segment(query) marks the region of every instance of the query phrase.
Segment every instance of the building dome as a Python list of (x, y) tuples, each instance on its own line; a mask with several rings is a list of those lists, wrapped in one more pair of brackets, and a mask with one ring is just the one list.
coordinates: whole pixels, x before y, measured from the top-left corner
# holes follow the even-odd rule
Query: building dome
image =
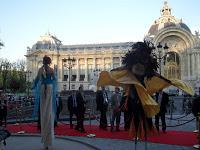
[(58, 50), (60, 46), (61, 45), (62, 45), (61, 41), (54, 36), (53, 36), (49, 33), (48, 33), (43, 36), (41, 36), (39, 40), (32, 46), (32, 50), (47, 49), (54, 50)]
[(181, 19), (176, 19), (175, 17), (171, 15), (171, 7), (170, 9), (167, 3), (168, 2), (164, 2), (164, 5), (162, 9), (161, 10), (161, 17), (155, 21), (153, 25), (150, 28), (148, 32), (149, 37), (150, 36), (153, 36), (157, 34), (158, 32), (159, 31), (166, 28), (170, 28), (172, 27), (176, 28), (180, 28), (187, 31), (191, 33), (191, 31), (188, 26), (184, 23), (183, 23)]

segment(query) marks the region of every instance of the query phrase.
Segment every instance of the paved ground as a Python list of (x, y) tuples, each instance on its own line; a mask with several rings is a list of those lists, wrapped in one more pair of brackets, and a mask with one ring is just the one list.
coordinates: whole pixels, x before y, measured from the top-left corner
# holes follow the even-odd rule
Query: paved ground
[[(59, 138), (56, 138), (53, 147), (50, 148), (50, 150), (134, 150), (138, 149), (139, 150), (145, 150), (145, 145), (147, 150), (191, 150), (194, 148), (190, 147), (187, 147), (172, 145), (150, 143), (138, 142), (137, 147), (136, 149), (135, 146), (134, 141), (120, 140), (105, 139), (99, 138), (76, 137), (75, 137), (63, 137)], [(11, 136), (7, 141), (7, 143), (6, 150), (42, 150), (44, 149), (41, 143), (40, 142), (41, 138), (37, 136)]]
[[(44, 148), (40, 141), (41, 141), (41, 139), (40, 137), (32, 136), (11, 136), (7, 141), (7, 143), (6, 150), (43, 150)], [(81, 149), (84, 150), (96, 150), (96, 148), (94, 148), (91, 146), (90, 145), (79, 142), (78, 142), (71, 140), (67, 140), (59, 138), (60, 139), (55, 139), (53, 147), (50, 147), (49, 150), (66, 150), (64, 149), (77, 150)]]
[[(100, 150), (137, 150), (135, 149), (142, 150), (191, 150), (195, 150), (191, 147), (187, 147), (172, 145), (160, 144), (154, 143), (150, 143), (138, 142), (137, 147), (136, 149), (135, 146), (134, 141), (121, 140), (105, 139), (99, 138), (77, 137), (58, 137), (60, 138), (56, 138), (54, 145), (50, 150), (95, 150), (93, 149)], [(36, 136), (32, 136), (28, 135), (28, 136), (23, 135), (21, 136), (13, 136), (7, 139), (7, 145), (6, 150), (42, 150), (43, 148), (41, 143), (40, 142), (40, 137)], [(196, 124), (195, 120), (194, 120), (189, 123), (183, 124), (193, 118), (194, 118), (192, 114), (180, 119), (181, 116), (174, 116), (171, 118), (175, 120), (173, 120), (167, 119), (167, 125), (172, 127), (168, 127), (167, 130), (192, 131), (191, 132), (195, 130), (196, 128)], [(98, 124), (98, 121), (94, 120), (90, 123), (94, 124)], [(85, 121), (85, 124), (89, 124), (89, 121)], [(170, 115), (165, 117), (170, 118)], [(65, 122), (63, 123), (67, 123), (69, 122)], [(179, 125), (182, 124), (184, 125)]]

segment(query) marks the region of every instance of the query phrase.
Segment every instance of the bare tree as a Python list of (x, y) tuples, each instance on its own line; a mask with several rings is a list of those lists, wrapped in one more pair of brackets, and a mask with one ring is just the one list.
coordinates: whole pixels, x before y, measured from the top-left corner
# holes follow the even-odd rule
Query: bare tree
[(2, 41), (0, 39), (0, 50), (1, 48), (1, 47), (5, 46), (4, 45)]

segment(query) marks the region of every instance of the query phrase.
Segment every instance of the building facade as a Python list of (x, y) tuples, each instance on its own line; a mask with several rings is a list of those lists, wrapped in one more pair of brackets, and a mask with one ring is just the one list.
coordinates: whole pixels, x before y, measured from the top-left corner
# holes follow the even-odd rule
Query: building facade
[[(93, 85), (95, 85), (99, 75), (100, 71), (105, 70), (110, 70), (117, 67), (121, 66), (122, 58), (126, 52), (130, 49), (133, 42), (117, 43), (94, 44), (80, 45), (63, 45), (60, 40), (53, 36), (48, 33), (40, 38), (37, 42), (32, 48), (27, 50), (27, 70), (30, 70), (32, 72), (29, 79), (31, 81), (33, 81), (37, 74), (38, 68), (42, 66), (42, 60), (45, 54), (51, 57), (52, 61), (51, 67), (55, 67), (58, 85), (58, 89), (59, 91), (71, 89), (77, 89), (82, 84), (84, 87), (84, 89), (88, 89), (93, 88)], [(68, 61), (70, 57), (71, 61)]]
[[(121, 66), (122, 58), (124, 55), (131, 47), (134, 42), (114, 43), (93, 44), (77, 45), (63, 45), (61, 41), (57, 38), (48, 33), (41, 37), (32, 47), (27, 49), (27, 70), (32, 71), (30, 81), (32, 81), (35, 77), (38, 69), (42, 64), (42, 58), (46, 55), (50, 56), (52, 60), (52, 67), (54, 67), (56, 71), (58, 82), (58, 90), (77, 89), (82, 84), (85, 89), (90, 89), (95, 83), (98, 77), (99, 72), (103, 70), (108, 70)], [(163, 8), (161, 10), (161, 15), (150, 28), (147, 35), (144, 38), (153, 42), (155, 46), (162, 45), (161, 47), (156, 49), (161, 67), (161, 74), (168, 78), (175, 78), (183, 80), (187, 82), (193, 86), (198, 93), (200, 90), (200, 44), (199, 33), (195, 31), (195, 36), (190, 30), (188, 26), (180, 19), (175, 18), (171, 13), (171, 9), (165, 1)], [(168, 48), (164, 47), (166, 44)]]

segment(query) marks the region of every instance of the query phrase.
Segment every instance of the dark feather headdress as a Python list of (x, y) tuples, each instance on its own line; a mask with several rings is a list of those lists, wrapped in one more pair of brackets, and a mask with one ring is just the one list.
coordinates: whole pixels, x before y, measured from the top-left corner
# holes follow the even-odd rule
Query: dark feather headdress
[(127, 69), (131, 71), (133, 65), (140, 64), (144, 66), (145, 68), (145, 72), (144, 76), (147, 76), (145, 77), (150, 78), (155, 75), (159, 66), (157, 61), (157, 57), (154, 50), (156, 50), (155, 49), (154, 45), (150, 42), (146, 41), (142, 42), (138, 42), (132, 45), (132, 49), (126, 53), (124, 59), (123, 57), (122, 63)]

